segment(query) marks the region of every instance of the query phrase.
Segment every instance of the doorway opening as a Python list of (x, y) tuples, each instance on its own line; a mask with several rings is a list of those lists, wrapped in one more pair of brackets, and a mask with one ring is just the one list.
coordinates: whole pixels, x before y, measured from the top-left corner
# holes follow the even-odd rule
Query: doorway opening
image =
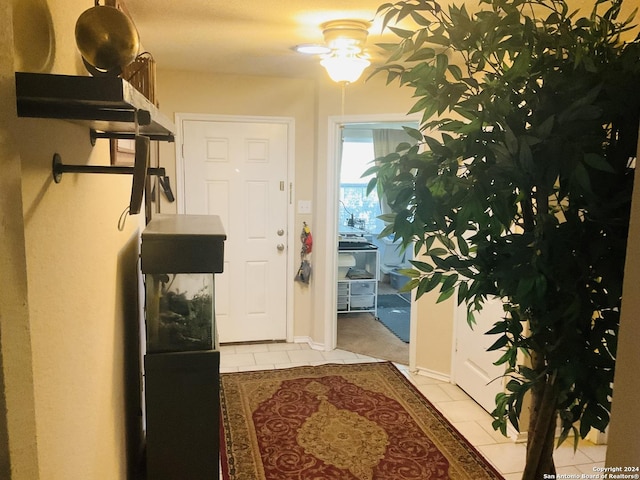
[(399, 290), (409, 280), (399, 270), (411, 267), (412, 252), (401, 248), (400, 242), (392, 238), (379, 236), (386, 224), (378, 217), (390, 211), (384, 198), (380, 198), (376, 189), (367, 194), (367, 189), (371, 176), (362, 175), (373, 165), (374, 159), (392, 152), (400, 142), (415, 142), (401, 127), (406, 126), (417, 128), (417, 122), (404, 121), (400, 122), (363, 122), (345, 123), (341, 125), (338, 160), (338, 196), (337, 231), (338, 235), (337, 276), (337, 347), (343, 349), (409, 365), (411, 302), (411, 294)]

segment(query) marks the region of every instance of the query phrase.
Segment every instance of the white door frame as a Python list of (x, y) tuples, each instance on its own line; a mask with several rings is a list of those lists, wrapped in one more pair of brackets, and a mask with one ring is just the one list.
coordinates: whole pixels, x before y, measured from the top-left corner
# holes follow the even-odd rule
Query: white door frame
[[(327, 260), (326, 277), (322, 280), (328, 296), (327, 301), (329, 308), (325, 311), (324, 326), (325, 348), (329, 350), (336, 349), (337, 342), (337, 249), (332, 247), (337, 239), (339, 172), (337, 168), (342, 134), (341, 129), (342, 125), (350, 123), (410, 122), (419, 122), (421, 117), (417, 115), (395, 114), (372, 114), (368, 115), (329, 116), (328, 121), (327, 174), (327, 203), (325, 236), (323, 240), (327, 246)], [(410, 366), (415, 365), (416, 353), (415, 337), (417, 332), (416, 323), (415, 301), (411, 303), (410, 345)]]
[(176, 191), (177, 213), (185, 214), (185, 188), (183, 148), (183, 121), (199, 121), (250, 123), (262, 123), (285, 124), (288, 132), (287, 159), (287, 187), (288, 191), (287, 212), (287, 244), (286, 293), (286, 342), (293, 342), (293, 329), (294, 295), (293, 280), (298, 266), (295, 262), (294, 255), (297, 246), (294, 228), (295, 223), (293, 200), (295, 196), (294, 186), (295, 170), (294, 151), (295, 141), (295, 119), (291, 117), (259, 116), (225, 115), (190, 113), (175, 113), (177, 129), (175, 141), (176, 175)]

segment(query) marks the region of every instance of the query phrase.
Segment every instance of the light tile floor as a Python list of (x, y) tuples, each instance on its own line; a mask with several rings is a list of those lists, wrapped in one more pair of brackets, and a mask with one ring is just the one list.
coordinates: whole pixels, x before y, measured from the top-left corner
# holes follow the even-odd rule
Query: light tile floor
[[(395, 364), (403, 373), (488, 460), (508, 480), (520, 480), (525, 460), (525, 445), (504, 437), (491, 427), (492, 417), (455, 385), (410, 372), (407, 366)], [(221, 347), (221, 372), (231, 372), (274, 369), (308, 365), (317, 365), (327, 363), (355, 363), (379, 360), (367, 356), (341, 350), (327, 352), (311, 349), (308, 344), (296, 343), (275, 343), (273, 344), (229, 345)], [(574, 452), (572, 441), (566, 441), (554, 454), (557, 471), (562, 474), (594, 474), (594, 467), (604, 467), (606, 447), (581, 440), (578, 450)]]

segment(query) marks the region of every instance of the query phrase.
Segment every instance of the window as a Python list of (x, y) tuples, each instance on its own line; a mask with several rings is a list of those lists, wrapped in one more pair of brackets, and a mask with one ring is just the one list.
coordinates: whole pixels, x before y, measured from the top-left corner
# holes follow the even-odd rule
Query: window
[(372, 176), (362, 177), (363, 173), (372, 166), (372, 162), (375, 158), (372, 138), (354, 141), (344, 140), (343, 145), (340, 178), (340, 188), (339, 227), (353, 227), (371, 233), (379, 233), (384, 227), (383, 222), (377, 218), (381, 214), (380, 205), (376, 190), (372, 191), (370, 195), (366, 194), (367, 186)]

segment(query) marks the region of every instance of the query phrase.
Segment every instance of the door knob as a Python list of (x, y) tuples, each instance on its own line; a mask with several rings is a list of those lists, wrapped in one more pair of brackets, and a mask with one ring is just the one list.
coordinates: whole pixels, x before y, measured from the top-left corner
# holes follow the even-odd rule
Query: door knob
[(284, 230), (282, 229), (278, 229), (277, 231), (277, 235), (279, 236), (283, 236), (284, 234)]
[(285, 247), (285, 245), (281, 243), (277, 245), (277, 250), (279, 251), (283, 251)]

